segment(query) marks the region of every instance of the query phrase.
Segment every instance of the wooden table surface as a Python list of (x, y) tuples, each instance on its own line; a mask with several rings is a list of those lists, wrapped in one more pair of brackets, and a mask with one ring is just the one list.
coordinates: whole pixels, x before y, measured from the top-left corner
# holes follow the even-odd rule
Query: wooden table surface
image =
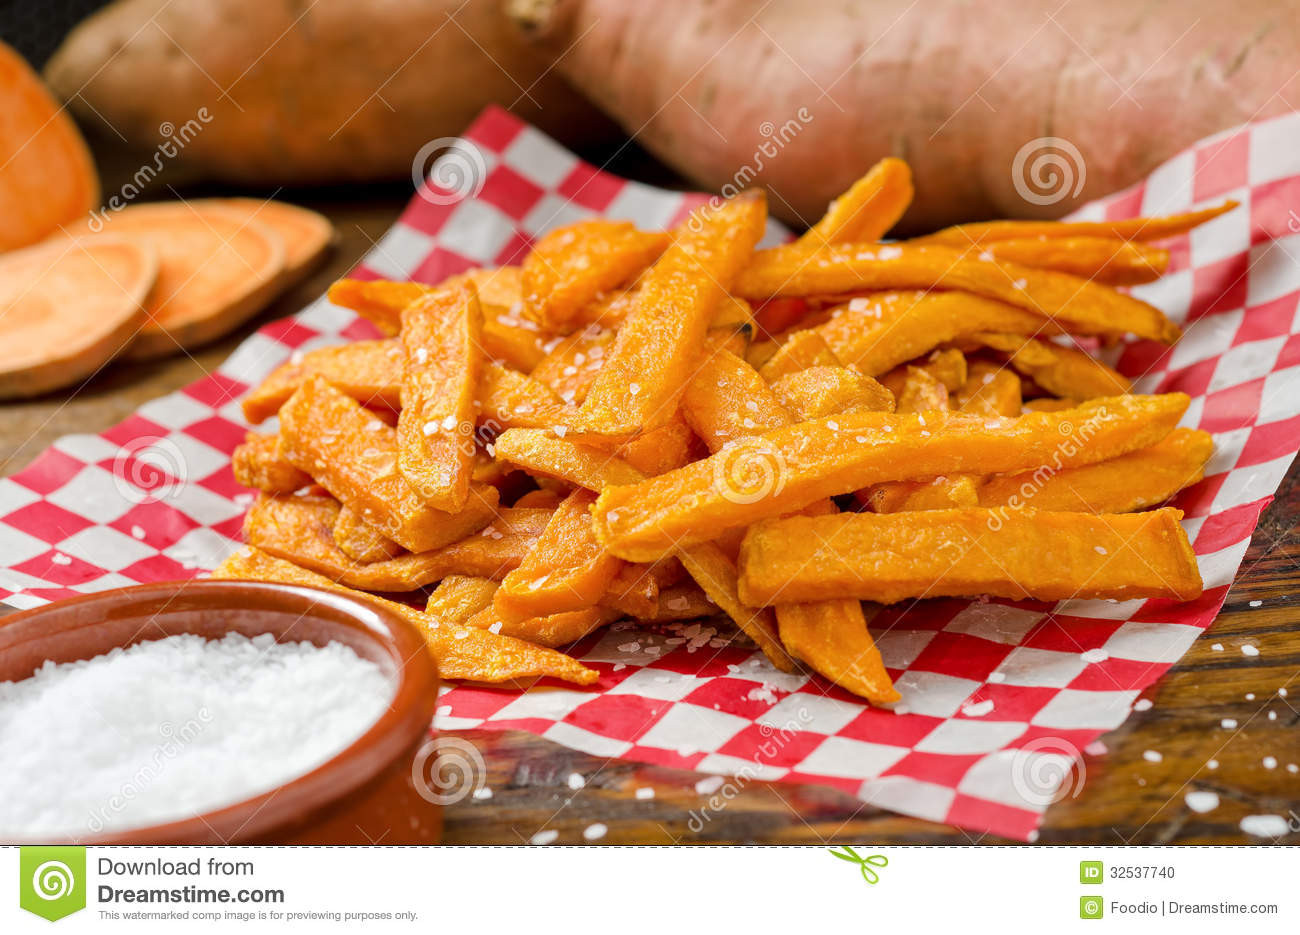
[[(1102, 738), (1107, 753), (1084, 759), (1086, 782), (1070, 781), (1074, 791), (1049, 809), (1038, 842), (1048, 844), (1262, 843), (1241, 833), (1241, 817), (1267, 813), (1289, 816), (1293, 831), (1281, 841), (1300, 844), (1300, 775), (1286, 768), (1300, 762), (1300, 515), (1300, 475), (1293, 469), (1263, 518), (1223, 611), (1209, 632), (1145, 695), (1154, 703)], [(1011, 843), (876, 809), (824, 786), (750, 782), (705, 822), (691, 819), (709, 797), (695, 790), (700, 774), (590, 756), (522, 732), (463, 732), (485, 757), (490, 798), (469, 798), (446, 809), (447, 843), (523, 843), (543, 828), (558, 831), (557, 843), (582, 843), (584, 829), (603, 823), (605, 843)], [(103, 431), (146, 402), (211, 372), (257, 326), (300, 309), (348, 270), (395, 219), (405, 200), (404, 189), (397, 187), (291, 193), (289, 197), (332, 218), (341, 240), (326, 265), (238, 332), (185, 358), (114, 366), (78, 390), (0, 406), (0, 476), (18, 471), (62, 433)], [(131, 155), (96, 143), (107, 192), (134, 170)], [(652, 183), (664, 183), (666, 172), (633, 150), (610, 168)], [(223, 194), (228, 190), (190, 184), (179, 169), (161, 177), (155, 196)], [(1208, 814), (1195, 814), (1184, 802), (1191, 790), (1215, 791), (1221, 804)], [(1245, 641), (1259, 647), (1259, 656), (1245, 656), (1239, 648)], [(587, 782), (575, 792), (567, 781), (576, 772)], [(636, 789), (653, 788), (653, 799), (636, 798)], [(1238, 721), (1235, 730), (1220, 727), (1224, 717)], [(1143, 757), (1147, 750), (1161, 753), (1158, 763)]]

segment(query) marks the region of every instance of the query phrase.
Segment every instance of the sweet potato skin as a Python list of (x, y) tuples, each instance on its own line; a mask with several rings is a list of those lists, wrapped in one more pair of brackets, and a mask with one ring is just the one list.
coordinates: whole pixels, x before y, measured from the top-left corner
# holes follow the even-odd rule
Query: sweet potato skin
[(185, 160), (217, 177), (244, 182), (313, 182), (412, 177), (414, 158), (426, 142), (459, 134), (486, 105), (497, 103), (572, 144), (610, 137), (613, 128), (554, 72), (547, 73), (547, 60), (513, 36), (496, 0), (377, 0), (362, 11), (350, 0), (320, 0), (306, 5), (288, 0), (206, 0), (202, 2), (120, 0), (76, 27), (45, 67), (45, 79), (88, 125), (107, 121), (133, 144), (152, 147), (166, 141), (158, 127), (195, 128), (181, 150)]
[[(906, 157), (914, 172), (917, 196), (900, 229), (919, 231), (970, 218), (1060, 216), (1078, 205), (1130, 184), (1194, 141), (1237, 124), (1286, 111), (1300, 95), (1293, 54), (1300, 40), (1300, 5), (1274, 0), (1252, 0), (1222, 5), (1159, 0), (1139, 6), (1120, 0), (1062, 5), (1054, 0), (993, 5), (951, 0), (830, 0), (756, 5), (748, 0), (721, 0), (707, 5), (678, 0), (643, 5), (615, 0), (520, 0), (509, 7), (522, 32), (557, 57), (557, 68), (656, 155), (711, 191), (734, 181), (737, 165), (755, 169), (755, 183), (781, 193), (772, 210), (793, 223), (816, 217), (872, 163), (889, 155)], [(1047, 135), (1067, 139), (1083, 156), (1065, 191), (1048, 204), (1032, 204), (1019, 193), (1012, 168), (1020, 148)]]

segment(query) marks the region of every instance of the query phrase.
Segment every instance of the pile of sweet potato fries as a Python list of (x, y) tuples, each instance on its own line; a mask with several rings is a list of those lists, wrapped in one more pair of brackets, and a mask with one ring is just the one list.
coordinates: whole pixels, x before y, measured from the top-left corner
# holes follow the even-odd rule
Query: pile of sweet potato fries
[[(803, 664), (876, 705), (899, 699), (867, 628), (878, 604), (928, 597), (989, 595), (1008, 598), (1196, 598), (1202, 582), (1177, 509), (1154, 508), (1200, 477), (1213, 445), (1205, 432), (1176, 428), (1189, 400), (1184, 394), (1132, 395), (1129, 380), (1087, 352), (1132, 337), (1172, 344), (1181, 332), (1159, 310), (1115, 288), (1160, 277), (1170, 256), (1151, 242), (1183, 233), (1234, 206), (1175, 217), (1099, 223), (1001, 222), (960, 226), (913, 241), (881, 243), (912, 197), (907, 165), (888, 159), (872, 169), (795, 243), (756, 251), (766, 220), (765, 201), (753, 193), (703, 206), (671, 233), (641, 232), (625, 221), (590, 220), (547, 233), (519, 267), (471, 271), (436, 285), (343, 279), (329, 294), (392, 336), (297, 354), (245, 398), (244, 411), (253, 424), (278, 415), (278, 434), (252, 435), (233, 455), (236, 478), (261, 492), (246, 521), (248, 544), (214, 574), (367, 592), (419, 626), (445, 678), (524, 685), (543, 675), (589, 685), (599, 674), (557, 649), (623, 617), (655, 625), (725, 613), (781, 671)], [(424, 611), (374, 594), (433, 586)]]

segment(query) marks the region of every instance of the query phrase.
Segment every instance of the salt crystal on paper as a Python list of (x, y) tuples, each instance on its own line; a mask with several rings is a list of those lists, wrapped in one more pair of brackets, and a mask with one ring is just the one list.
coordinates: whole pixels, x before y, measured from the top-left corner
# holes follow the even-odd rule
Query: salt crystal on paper
[(1214, 643), (1211, 647), (1213, 651), (1220, 652), (1224, 651), (1224, 646), (1220, 643)]
[(1212, 791), (1200, 790), (1196, 790), (1186, 793), (1185, 802), (1191, 810), (1199, 814), (1204, 814), (1217, 808), (1220, 803), (1218, 795)]
[(1253, 692), (1245, 694), (1245, 700), (1251, 701), (1255, 700), (1256, 695)]
[(71, 564), (71, 558), (57, 551), (50, 560), (56, 565), (66, 566)]
[(605, 824), (597, 822), (584, 829), (583, 835), (584, 839), (591, 841), (598, 840), (604, 837), (608, 830)]
[(530, 839), (530, 843), (534, 845), (547, 845), (553, 843), (558, 837), (558, 831), (553, 829), (546, 829), (536, 832)]
[(472, 797), (476, 800), (487, 800), (493, 798), (493, 793), (491, 788), (485, 786), (475, 790)]
[(1147, 761), (1153, 763), (1161, 762), (1163, 758), (1160, 752), (1152, 750), (1145, 750), (1142, 757)]
[(1219, 767), (1219, 763), (1217, 759), (1209, 759), (1206, 764), (1207, 768), (1211, 770), (1215, 770)]
[(1139, 698), (1134, 705), (1134, 710), (1139, 711), (1146, 711), (1153, 707), (1153, 702), (1147, 698)]
[(576, 791), (582, 789), (586, 784), (585, 778), (577, 772), (574, 772), (568, 775), (566, 782), (569, 789)]
[(1108, 749), (1104, 742), (1100, 740), (1096, 740), (1085, 746), (1084, 753), (1091, 756), (1100, 756), (1108, 753)]
[(1265, 756), (1261, 762), (1266, 769), (1275, 769), (1278, 763), (1276, 758), (1272, 756)]
[(145, 530), (138, 525), (133, 525), (131, 528), (130, 533), (132, 537), (138, 540), (144, 539), (145, 535)]
[(1259, 649), (1255, 646), (1251, 644), (1243, 644), (1241, 647), (1241, 652), (1245, 655), (1254, 657), (1259, 655)]
[(1099, 648), (1095, 648), (1086, 651), (1081, 654), (1081, 658), (1088, 663), (1098, 663), (1103, 662), (1109, 659), (1109, 654), (1104, 650)]
[(1262, 606), (1262, 600), (1251, 600), (1248, 606), (1254, 608)]
[(989, 674), (986, 679), (987, 682), (996, 684), (1004, 682), (1006, 678), (1005, 673), (996, 671)]
[(1231, 718), (1223, 718), (1221, 721), (1221, 727), (1225, 729), (1235, 729), (1238, 725), (1237, 719)]
[(961, 710), (962, 714), (968, 717), (981, 717), (991, 712), (994, 708), (994, 701), (991, 699), (986, 699), (981, 701), (963, 706)]

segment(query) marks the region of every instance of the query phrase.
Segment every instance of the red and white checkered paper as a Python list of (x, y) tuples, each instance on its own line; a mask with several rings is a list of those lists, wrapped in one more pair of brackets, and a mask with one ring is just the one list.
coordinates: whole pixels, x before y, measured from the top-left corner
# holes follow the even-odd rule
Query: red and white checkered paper
[[(1174, 242), (1170, 275), (1135, 291), (1187, 327), (1174, 349), (1143, 341), (1125, 346), (1117, 364), (1145, 393), (1182, 390), (1194, 400), (1183, 423), (1213, 432), (1217, 448), (1203, 481), (1177, 497), (1206, 582), (1204, 597), (1192, 603), (1075, 601), (1053, 604), (933, 600), (885, 611), (871, 626), (904, 700), (897, 712), (874, 709), (818, 678), (784, 674), (705, 624), (666, 633), (638, 632), (623, 624), (582, 641), (573, 653), (602, 674), (595, 690), (542, 685), (527, 693), (453, 686), (439, 702), (438, 728), (524, 729), (589, 753), (755, 779), (829, 784), (889, 810), (1029, 840), (1078, 750), (1125, 719), (1135, 699), (1211, 624), (1224, 599), (1258, 520), (1300, 446), (1300, 215), (1300, 119), (1300, 114), (1259, 123), (1206, 140), (1162, 165), (1142, 184), (1081, 210), (1090, 219), (1179, 212), (1234, 197), (1243, 206)], [(144, 406), (132, 417), (101, 435), (64, 436), (26, 469), (0, 483), (0, 598), (16, 607), (142, 582), (191, 577), (216, 564), (239, 544), (241, 517), (251, 498), (232, 478), (227, 457), (246, 431), (237, 400), (294, 351), (374, 335), (369, 325), (322, 298), (301, 313), (261, 328), (208, 378)], [(366, 258), (357, 275), (434, 282), (472, 266), (518, 262), (538, 233), (588, 216), (604, 215), (659, 229), (680, 220), (703, 196), (666, 192), (604, 174), (502, 111), (484, 113), (465, 135), (487, 170), (481, 190), (465, 200), (418, 196)], [(468, 149), (442, 157), (465, 161)]]

